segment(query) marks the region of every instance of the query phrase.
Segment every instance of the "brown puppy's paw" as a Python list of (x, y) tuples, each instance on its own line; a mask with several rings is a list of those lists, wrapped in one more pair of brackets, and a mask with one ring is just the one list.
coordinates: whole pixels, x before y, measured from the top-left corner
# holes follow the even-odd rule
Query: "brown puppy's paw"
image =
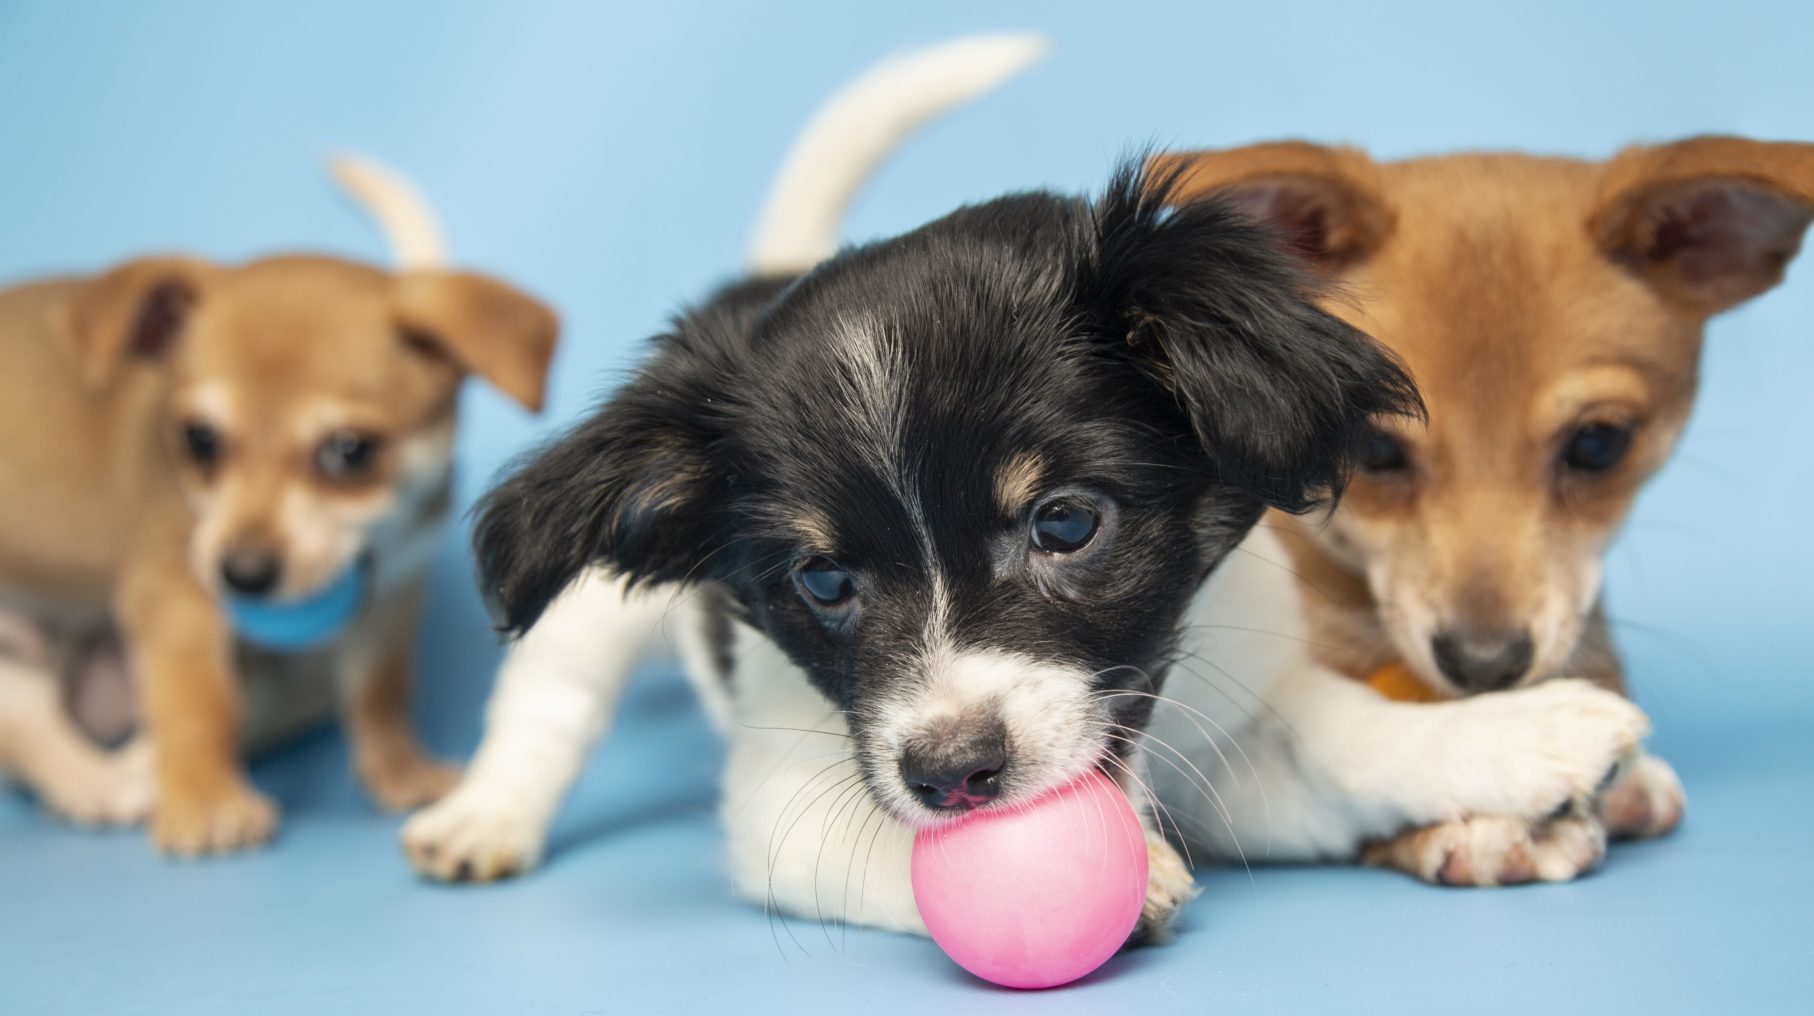
[(1685, 792), (1674, 770), (1660, 758), (1646, 754), (1637, 759), (1616, 783), (1597, 800), (1597, 812), (1609, 835), (1615, 839), (1644, 839), (1664, 835), (1674, 830), (1680, 823), (1685, 811)]
[(173, 792), (167, 786), (152, 811), (151, 830), (153, 841), (160, 851), (172, 856), (185, 858), (239, 850), (264, 844), (274, 834), (278, 820), (277, 809), (271, 801), (242, 783), (233, 782), (212, 790)]
[(1607, 836), (1598, 821), (1578, 809), (1537, 825), (1510, 818), (1482, 816), (1441, 823), (1404, 833), (1394, 839), (1372, 843), (1363, 851), (1363, 863), (1405, 871), (1431, 884), (1488, 887), (1571, 880), (1593, 869), (1604, 856)]
[(458, 767), (417, 754), (412, 754), (381, 764), (369, 764), (360, 767), (360, 781), (378, 805), (387, 811), (406, 811), (434, 803), (450, 792), (459, 781), (461, 771)]
[(1196, 896), (1198, 891), (1193, 875), (1181, 856), (1161, 834), (1150, 830), (1145, 834), (1149, 868), (1147, 890), (1139, 922), (1131, 941), (1138, 944), (1149, 944), (1165, 941), (1172, 922), (1183, 906)]
[(1625, 698), (1578, 679), (1555, 679), (1531, 687), (1482, 695), (1464, 701), (1470, 717), (1479, 727), (1465, 732), (1469, 752), (1482, 763), (1459, 771), (1469, 775), (1454, 794), (1453, 811), (1460, 814), (1502, 816), (1525, 821), (1535, 828), (1549, 817), (1595, 795), (1640, 753), (1639, 744), (1650, 728), (1648, 718)]

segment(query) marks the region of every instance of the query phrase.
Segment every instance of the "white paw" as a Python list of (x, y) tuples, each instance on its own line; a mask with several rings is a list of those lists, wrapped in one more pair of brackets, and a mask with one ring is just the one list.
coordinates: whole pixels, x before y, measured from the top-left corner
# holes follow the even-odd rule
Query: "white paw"
[(149, 796), (121, 786), (117, 780), (75, 778), (40, 787), (41, 800), (46, 809), (59, 819), (78, 826), (95, 828), (131, 825), (142, 821), (149, 812), (151, 803)]
[(1453, 722), (1467, 726), (1450, 731), (1457, 748), (1449, 760), (1454, 812), (1459, 815), (1497, 815), (1533, 823), (1595, 796), (1636, 754), (1650, 727), (1645, 714), (1623, 697), (1579, 679), (1557, 679), (1524, 689), (1478, 696), (1458, 704), (1464, 711)]
[(1184, 860), (1168, 841), (1159, 833), (1149, 830), (1146, 834), (1149, 873), (1147, 890), (1135, 939), (1147, 942), (1162, 941), (1171, 923), (1183, 906), (1197, 895), (1198, 889), (1194, 878)]
[(551, 818), (544, 810), (525, 802), (519, 792), (465, 783), (436, 804), (416, 814), (404, 824), (401, 834), (402, 847), (411, 864), (423, 875), (440, 880), (486, 882), (526, 872), (539, 864)]
[(140, 740), (108, 756), (70, 761), (57, 771), (56, 779), (38, 788), (45, 807), (58, 818), (82, 827), (105, 827), (133, 825), (145, 820), (153, 807), (155, 786), (147, 744)]
[(1633, 763), (1616, 783), (1603, 794), (1596, 803), (1597, 812), (1609, 835), (1616, 839), (1645, 839), (1667, 834), (1680, 824), (1686, 805), (1685, 791), (1672, 767), (1656, 756), (1644, 754)]
[(1515, 885), (1538, 881), (1554, 882), (1571, 880), (1594, 868), (1605, 855), (1606, 834), (1593, 817), (1578, 813), (1535, 824), (1509, 818), (1482, 816), (1441, 823), (1405, 833), (1396, 838), (1369, 846), (1362, 857), (1370, 865), (1397, 868), (1433, 884), (1486, 887)]

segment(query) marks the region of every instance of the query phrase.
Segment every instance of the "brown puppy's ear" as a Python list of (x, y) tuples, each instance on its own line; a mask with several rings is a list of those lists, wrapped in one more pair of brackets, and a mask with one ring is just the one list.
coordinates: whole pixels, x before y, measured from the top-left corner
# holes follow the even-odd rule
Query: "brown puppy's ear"
[(179, 338), (191, 309), (199, 299), (204, 282), (213, 274), (214, 268), (204, 262), (185, 257), (163, 256), (131, 260), (83, 284), (67, 303), (65, 323), (85, 385), (98, 390), (107, 384), (122, 359), (160, 360), (165, 356)]
[(531, 411), (541, 410), (547, 372), (560, 326), (556, 314), (543, 303), (499, 281), (473, 273), (438, 270), (412, 270), (397, 277), (396, 312), (399, 330), (410, 345), (445, 356), (461, 368), (484, 378), (504, 394)]
[(1706, 136), (1665, 145), (1628, 148), (1605, 165), (1598, 201), (1587, 223), (1591, 236), (1607, 256), (1633, 270), (1675, 306), (1698, 316), (1711, 316), (1776, 286), (1814, 216), (1814, 144), (1760, 142), (1737, 138)]
[(1259, 144), (1232, 149), (1160, 154), (1152, 159), (1148, 169), (1153, 179), (1164, 179), (1174, 172), (1180, 174), (1174, 192), (1184, 201), (1208, 195), (1220, 195), (1249, 215), (1272, 226), (1292, 250), (1325, 267), (1336, 270), (1372, 254), (1390, 233), (1395, 219), (1379, 182), (1377, 163), (1357, 149), (1291, 141)]

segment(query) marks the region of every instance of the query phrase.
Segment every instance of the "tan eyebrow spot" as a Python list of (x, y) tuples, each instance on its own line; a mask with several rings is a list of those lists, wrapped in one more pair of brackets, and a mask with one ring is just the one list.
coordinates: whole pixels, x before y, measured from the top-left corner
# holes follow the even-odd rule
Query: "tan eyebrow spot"
[(1650, 404), (1653, 396), (1640, 371), (1621, 365), (1599, 365), (1573, 372), (1540, 394), (1537, 400), (1538, 411), (1544, 424), (1551, 428), (1571, 422), (1584, 408), (1596, 405), (1610, 405), (1641, 408)]
[(1039, 491), (1045, 464), (1038, 452), (1019, 452), (1007, 460), (998, 468), (995, 477), (995, 493), (999, 505), (1008, 515), (1017, 515)]
[(811, 509), (798, 508), (790, 510), (787, 516), (787, 523), (794, 529), (801, 539), (803, 548), (815, 553), (830, 555), (836, 550), (832, 537), (832, 527), (829, 518)]
[(205, 384), (197, 386), (185, 394), (181, 401), (183, 414), (202, 419), (218, 427), (226, 428), (232, 419), (231, 391), (224, 386), (216, 384)]

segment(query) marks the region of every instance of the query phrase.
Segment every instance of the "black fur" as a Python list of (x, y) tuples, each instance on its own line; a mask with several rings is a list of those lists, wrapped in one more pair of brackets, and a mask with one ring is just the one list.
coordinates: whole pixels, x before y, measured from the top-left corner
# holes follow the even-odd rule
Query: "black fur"
[[(1396, 362), (1370, 339), (1313, 306), (1311, 282), (1256, 228), (1214, 200), (1170, 209), (1171, 179), (1151, 180), (1131, 161), (1096, 203), (1035, 192), (970, 206), (901, 237), (846, 252), (797, 280), (756, 280), (731, 287), (679, 319), (638, 374), (586, 422), (521, 462), (480, 507), (476, 538), (483, 583), (509, 633), (524, 632), (580, 569), (600, 562), (641, 582), (711, 581), (729, 593), (734, 610), (780, 645), (861, 731), (866, 703), (916, 655), (932, 600), (946, 597), (951, 638), (963, 645), (1028, 653), (1090, 670), (1105, 685), (1157, 685), (1191, 594), (1268, 504), (1300, 511), (1335, 493), (1372, 417), (1420, 410), (1412, 383)], [(1103, 507), (1102, 529), (1086, 550), (1060, 558), (1027, 550), (1028, 505), (1005, 510), (994, 491), (1000, 466), (1030, 452), (1043, 463), (1041, 492), (1091, 498)], [(858, 603), (834, 616), (798, 594), (791, 569), (806, 554), (830, 554), (856, 578)], [(831, 546), (809, 546), (800, 519), (818, 519)], [(1144, 722), (1143, 699), (1128, 697), (1122, 722)]]

